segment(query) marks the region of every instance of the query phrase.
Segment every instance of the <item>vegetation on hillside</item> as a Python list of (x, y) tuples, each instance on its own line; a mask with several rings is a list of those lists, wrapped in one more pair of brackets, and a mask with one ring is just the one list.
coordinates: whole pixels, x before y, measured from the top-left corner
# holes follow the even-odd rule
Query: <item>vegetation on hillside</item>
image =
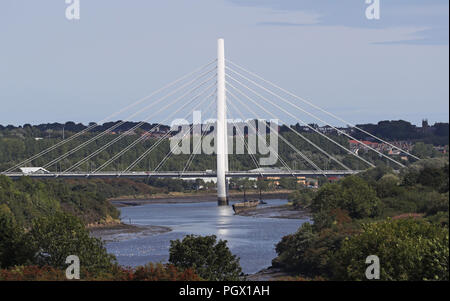
[(70, 255), (77, 255), (83, 263), (82, 268), (82, 273), (100, 273), (110, 271), (115, 263), (115, 257), (107, 253), (101, 240), (92, 237), (91, 238), (82, 221), (75, 217), (64, 213), (55, 213), (38, 218), (33, 221), (29, 230), (27, 230), (17, 223), (12, 213), (2, 209), (0, 213), (0, 268), (7, 268), (22, 265), (29, 265), (50, 266), (57, 269), (62, 269), (67, 266), (65, 262), (66, 258)]
[[(192, 238), (197, 241), (202, 240), (214, 244), (196, 244), (190, 247), (197, 248), (199, 258), (206, 260), (202, 266), (193, 264), (187, 267), (186, 254), (183, 250), (187, 242), (174, 241), (170, 251), (176, 264), (149, 264), (133, 268), (120, 267), (117, 263), (115, 257), (107, 252), (102, 241), (90, 236), (82, 221), (75, 217), (64, 213), (58, 213), (36, 219), (28, 231), (17, 224), (11, 211), (2, 206), (0, 212), (0, 280), (15, 281), (31, 280), (46, 281), (61, 281), (66, 280), (65, 271), (67, 267), (66, 258), (71, 255), (77, 255), (80, 260), (80, 280), (137, 281), (185, 281), (225, 279), (230, 279), (236, 276), (240, 271), (238, 260), (229, 251), (226, 242), (220, 241), (216, 244), (215, 238), (203, 237)], [(214, 262), (210, 261), (212, 255), (216, 256)], [(201, 249), (207, 245), (212, 248)], [(200, 276), (196, 270), (204, 275)]]
[[(63, 137), (62, 131), (64, 127), (64, 139), (68, 138), (87, 127), (73, 123), (61, 124), (50, 124), (34, 126), (28, 125), (21, 127), (8, 126), (4, 127), (0, 126), (0, 171), (5, 170), (42, 151), (62, 141)], [(405, 121), (384, 121), (374, 125), (359, 125), (364, 129), (388, 141), (405, 140), (415, 144), (412, 152), (421, 158), (441, 155), (432, 145), (448, 145), (449, 130), (448, 124), (438, 123), (425, 129), (419, 128)], [(52, 171), (64, 171), (101, 147), (118, 138), (120, 134), (137, 124), (128, 122), (109, 133), (93, 140), (82, 148), (57, 162), (47, 166), (46, 164), (98, 135), (100, 130), (104, 130), (116, 123), (105, 124), (74, 139), (27, 164), (34, 166), (43, 166)], [(155, 125), (145, 124), (142, 128), (123, 136), (119, 140), (76, 168), (75, 171), (86, 172), (94, 171), (111, 158), (144, 134), (144, 129), (149, 130)], [(322, 169), (342, 169), (340, 165), (323, 154), (310, 144), (283, 125), (280, 129), (280, 134)], [(303, 136), (334, 156), (352, 169), (357, 170), (365, 169), (367, 165), (327, 139), (310, 131), (305, 132), (299, 124), (291, 126), (301, 132)], [(126, 168), (148, 149), (157, 143), (160, 138), (148, 137), (111, 163), (104, 170), (122, 171)], [(133, 169), (136, 170), (154, 170), (168, 153), (170, 148), (169, 141), (165, 139)], [(292, 169), (311, 169), (310, 165), (306, 162), (284, 142), (279, 140), (278, 153)], [(229, 166), (231, 170), (249, 170), (256, 167), (248, 154), (230, 156)], [(215, 155), (198, 154), (194, 158), (191, 166), (191, 170), (206, 170), (215, 168)], [(169, 158), (158, 170), (184, 170), (190, 155), (176, 155)], [(348, 149), (349, 147), (348, 137), (331, 132), (326, 135), (334, 141)], [(360, 152), (361, 156), (376, 164), (386, 162), (373, 152)], [(351, 134), (359, 139), (367, 139), (366, 135), (354, 130)], [(260, 155), (256, 153), (256, 158), (259, 159)], [(277, 166), (282, 167), (280, 160)]]
[(317, 191), (298, 191), (290, 196), (296, 207), (309, 209), (313, 216), (314, 224), (305, 223), (296, 233), (284, 237), (276, 246), (278, 257), (273, 261), (273, 265), (301, 276), (313, 278), (318, 277), (339, 280), (365, 280), (366, 256), (376, 255), (381, 259), (381, 280), (449, 280), (448, 262), (449, 256), (448, 240), (449, 234), (449, 172), (448, 161), (435, 159), (421, 161), (398, 174), (386, 167), (372, 169), (357, 176), (348, 177), (337, 183), (326, 184)]
[(53, 180), (34, 180), (27, 177), (23, 177), (14, 181), (6, 177), (0, 175), (0, 206), (3, 210), (12, 212), (17, 223), (26, 227), (31, 225), (31, 221), (40, 217), (50, 216), (62, 212), (66, 212), (79, 217), (86, 224), (96, 222), (100, 222), (109, 219), (117, 219), (119, 216), (119, 211), (106, 200), (106, 197), (112, 193), (116, 192), (119, 188), (108, 190), (110, 186), (94, 181), (93, 182)]

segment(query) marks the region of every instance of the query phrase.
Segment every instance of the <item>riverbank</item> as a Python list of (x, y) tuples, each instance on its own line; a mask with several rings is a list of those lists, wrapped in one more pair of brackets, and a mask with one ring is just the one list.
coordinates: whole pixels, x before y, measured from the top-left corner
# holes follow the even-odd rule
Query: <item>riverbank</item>
[[(190, 203), (213, 202), (217, 202), (217, 195), (214, 193), (185, 193), (173, 192), (175, 193), (129, 196), (125, 196), (117, 198), (112, 198), (108, 200), (116, 207), (133, 206), (137, 206), (147, 204), (165, 204)], [(289, 190), (278, 190), (276, 191), (268, 191), (262, 193), (262, 199), (286, 199), (288, 195), (293, 191)], [(237, 201), (242, 201), (244, 197), (244, 193), (237, 191), (229, 191), (229, 198), (230, 202)], [(246, 199), (259, 199), (259, 191), (251, 191), (246, 193)]]
[(142, 226), (120, 223), (116, 223), (118, 224), (113, 224), (88, 228), (92, 237), (100, 238), (105, 242), (114, 242), (132, 239), (136, 238), (140, 238), (153, 235), (161, 234), (172, 231), (172, 229), (168, 227), (160, 226)]
[(244, 211), (237, 213), (236, 215), (252, 217), (263, 218), (272, 218), (295, 219), (303, 219), (310, 218), (310, 214), (306, 211), (302, 211), (294, 209), (292, 205), (287, 204), (285, 205), (277, 206), (255, 207), (257, 208), (248, 209)]

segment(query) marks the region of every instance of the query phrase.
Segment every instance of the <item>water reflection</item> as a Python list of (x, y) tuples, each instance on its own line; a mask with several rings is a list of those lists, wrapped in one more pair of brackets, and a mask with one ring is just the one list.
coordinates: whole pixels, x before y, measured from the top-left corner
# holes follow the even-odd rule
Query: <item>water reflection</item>
[(217, 217), (217, 236), (223, 237), (221, 238), (227, 240), (228, 240), (230, 234), (229, 230), (233, 214), (233, 212), (230, 206), (219, 206), (221, 207), (217, 207), (218, 216)]
[[(166, 262), (169, 256), (168, 252), (171, 240), (180, 239), (189, 234), (202, 235), (215, 235), (220, 239), (227, 240), (230, 250), (241, 259), (241, 265), (245, 273), (253, 273), (271, 265), (271, 261), (276, 255), (274, 245), (285, 235), (295, 232), (307, 219), (303, 220), (259, 218), (235, 216), (231, 206), (219, 207), (213, 202), (209, 203), (175, 204), (150, 204), (141, 206), (120, 208), (125, 223), (131, 218), (134, 224), (168, 226), (174, 231), (158, 235), (138, 238), (122, 241), (107, 243), (108, 251), (116, 255), (120, 264), (130, 266), (142, 265), (148, 262)], [(268, 205), (280, 205), (287, 202), (286, 200), (267, 200)]]

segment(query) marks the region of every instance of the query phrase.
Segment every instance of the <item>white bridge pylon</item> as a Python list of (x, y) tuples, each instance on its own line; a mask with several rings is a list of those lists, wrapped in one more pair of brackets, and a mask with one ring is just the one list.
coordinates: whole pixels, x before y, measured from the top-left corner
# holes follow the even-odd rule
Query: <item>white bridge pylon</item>
[[(300, 118), (305, 114), (317, 122), (329, 126), (337, 133), (354, 141), (367, 151), (373, 152), (390, 163), (401, 168), (405, 167), (401, 162), (353, 137), (350, 133), (334, 126), (328, 121), (315, 115), (298, 104), (299, 100), (305, 106), (311, 107), (344, 124), (350, 129), (364, 134), (416, 160), (419, 158), (347, 121), (284, 89), (256, 74), (225, 58), (224, 39), (217, 39), (217, 59), (187, 74), (105, 118), (64, 139), (19, 163), (13, 162), (10, 167), (1, 174), (14, 178), (25, 176), (40, 178), (58, 177), (63, 178), (111, 178), (124, 177), (131, 178), (166, 177), (216, 177), (218, 205), (228, 205), (228, 177), (301, 176), (344, 176), (358, 173), (344, 164), (343, 154), (357, 158), (364, 168), (375, 166), (372, 162), (317, 129)], [(161, 161), (157, 162), (155, 167), (147, 170), (144, 160), (166, 140), (179, 131), (173, 128), (157, 138), (154, 143), (125, 168), (117, 167), (117, 171), (104, 171), (109, 166), (129, 151), (151, 136), (153, 130), (170, 123), (185, 109), (188, 113), (182, 118), (186, 119), (204, 104), (208, 105), (203, 112), (214, 114), (210, 110), (216, 104), (215, 143), (217, 159), (216, 172), (195, 171), (189, 170), (203, 138), (212, 132), (200, 129), (201, 137), (192, 140), (195, 145), (183, 170), (162, 172), (161, 168), (168, 165), (170, 157), (175, 153), (172, 145), (169, 151)], [(316, 154), (332, 164), (332, 169), (325, 168), (306, 155), (300, 148), (277, 131), (277, 136), (292, 152), (295, 158), (291, 162), (295, 163), (299, 161), (312, 170), (295, 170), (278, 154), (278, 150), (273, 150), (283, 168), (273, 172), (262, 169), (255, 156), (250, 150), (244, 134), (233, 120), (232, 112), (236, 112), (242, 121), (246, 119), (241, 109), (245, 109), (250, 114), (252, 120), (267, 120), (255, 112), (256, 107), (278, 121), (318, 152)], [(251, 171), (229, 171), (227, 116), (233, 123), (237, 132), (230, 135), (242, 140), (256, 168)], [(136, 137), (136, 130), (141, 130), (145, 124), (158, 116), (166, 116), (164, 120), (155, 125), (114, 154), (109, 154), (106, 160), (88, 171), (81, 171), (84, 166), (89, 165), (92, 158), (102, 154), (113, 145), (126, 137)], [(94, 142), (100, 146), (77, 161), (64, 169), (61, 168), (61, 162), (67, 162), (68, 158)], [(280, 118), (279, 115), (288, 116), (308, 128), (311, 134), (317, 134), (319, 139), (314, 141)], [(340, 158), (322, 148), (321, 142), (335, 145), (341, 153)], [(119, 121), (114, 122), (114, 118), (144, 103), (143, 107), (130, 113)], [(120, 132), (121, 126), (137, 118), (141, 121), (125, 131)], [(18, 171), (26, 167), (43, 172), (43, 174), (29, 174)], [(101, 131), (92, 132), (107, 122), (113, 122), (110, 127)], [(194, 132), (194, 122), (183, 137)], [(75, 145), (67, 148), (63, 151), (60, 147), (71, 142)], [(259, 131), (250, 122), (247, 130)], [(150, 115), (139, 116), (150, 110)], [(149, 104), (144, 102), (156, 97)], [(35, 162), (39, 167), (30, 168)], [(265, 142), (265, 138), (258, 137), (261, 141)], [(132, 171), (138, 167), (140, 171)], [(81, 137), (86, 134), (91, 136)]]
[(226, 100), (225, 77), (225, 57), (224, 40), (219, 38), (217, 48), (217, 135), (217, 185), (218, 202), (219, 206), (224, 205), (228, 205), (227, 184), (227, 180), (225, 174), (228, 170), (228, 152), (227, 137)]

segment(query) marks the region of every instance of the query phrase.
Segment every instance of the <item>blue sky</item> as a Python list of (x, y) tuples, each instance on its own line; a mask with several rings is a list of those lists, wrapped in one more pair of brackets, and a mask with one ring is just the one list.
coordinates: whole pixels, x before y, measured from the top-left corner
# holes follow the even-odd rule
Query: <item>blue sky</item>
[[(353, 122), (375, 122), (388, 119), (406, 119), (418, 125), (423, 117), (433, 121), (449, 121), (449, 82), (448, 1), (434, 0), (381, 0), (381, 20), (369, 20), (365, 19), (365, 0), (169, 0), (159, 1), (137, 0), (81, 0), (81, 21), (65, 20), (65, 0), (32, 1), (22, 0), (2, 0), (0, 6), (0, 124), (14, 124), (73, 121), (82, 122), (97, 121), (178, 77), (213, 59), (216, 52), (216, 38), (225, 37), (227, 57), (287, 89)], [(292, 121), (285, 116), (280, 116), (281, 120)], [(155, 120), (162, 121), (164, 114)]]

